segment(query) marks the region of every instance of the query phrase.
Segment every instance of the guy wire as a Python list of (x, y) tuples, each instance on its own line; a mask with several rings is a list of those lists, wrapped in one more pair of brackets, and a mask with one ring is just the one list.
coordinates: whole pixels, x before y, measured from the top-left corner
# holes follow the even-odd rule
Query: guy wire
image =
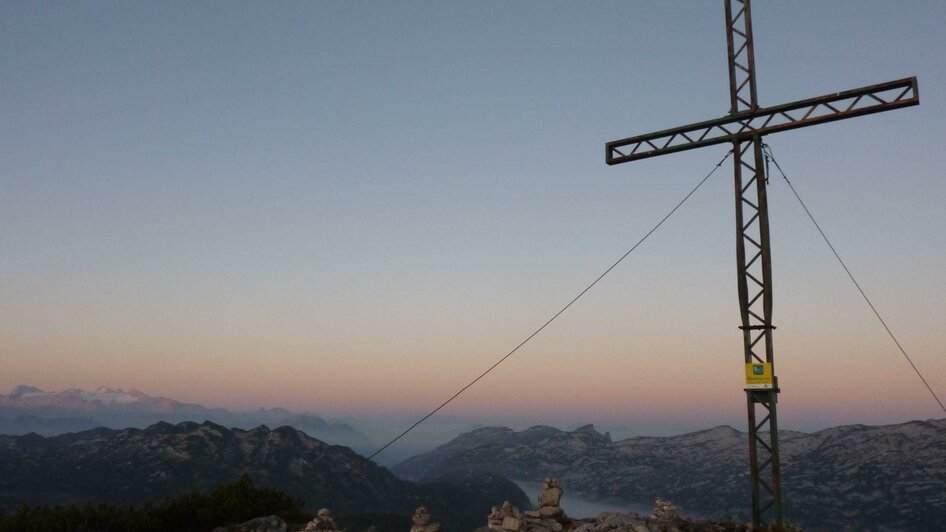
[(633, 252), (674, 214), (719, 168), (734, 151), (730, 149), (725, 156), (655, 225), (626, 252), (557, 312), (515, 347), (473, 380), (461, 388), (441, 404), (419, 419), (405, 430), (355, 466), (351, 470), (359, 468), (393, 444), (409, 433), (415, 428), (431, 417), (488, 374), (535, 337), (583, 296)]
[(770, 159), (775, 166), (806, 213), (856, 288), (904, 357), (913, 369), (945, 414), (946, 407), (937, 395), (901, 344), (857, 281), (828, 238), (784, 172), (775, 158), (769, 145), (763, 143), (763, 148), (765, 152), (766, 162)]

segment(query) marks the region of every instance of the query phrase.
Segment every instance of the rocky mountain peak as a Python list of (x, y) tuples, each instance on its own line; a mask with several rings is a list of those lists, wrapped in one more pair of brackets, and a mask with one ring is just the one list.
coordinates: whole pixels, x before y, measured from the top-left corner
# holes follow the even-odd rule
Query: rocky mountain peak
[(586, 437), (589, 437), (594, 440), (599, 440), (603, 442), (610, 443), (611, 441), (611, 437), (609, 432), (602, 434), (595, 429), (593, 424), (589, 424), (578, 428), (573, 432), (576, 434), (580, 434)]
[(739, 431), (728, 425), (721, 425), (709, 429), (685, 434), (680, 437), (689, 437), (694, 440), (725, 440), (735, 438), (745, 438), (745, 433)]
[[(178, 430), (178, 426), (187, 424), (187, 422), (179, 424), (174, 424), (164, 421), (160, 421), (144, 429), (145, 433), (146, 432), (157, 434), (165, 434), (174, 432)], [(197, 424), (191, 423), (193, 425)]]
[(46, 392), (36, 387), (28, 385), (18, 385), (13, 390), (10, 395), (11, 398), (17, 399), (25, 395), (32, 394), (45, 394)]

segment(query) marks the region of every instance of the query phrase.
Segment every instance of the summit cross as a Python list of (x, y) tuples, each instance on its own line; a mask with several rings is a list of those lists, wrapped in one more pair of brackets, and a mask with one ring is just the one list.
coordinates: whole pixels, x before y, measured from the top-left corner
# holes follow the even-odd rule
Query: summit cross
[(765, 168), (762, 137), (772, 133), (911, 106), (919, 104), (917, 78), (912, 77), (765, 108), (758, 105), (755, 72), (750, 0), (725, 0), (725, 7), (730, 95), (730, 113), (720, 118), (606, 143), (606, 163), (612, 165), (728, 142), (733, 145), (736, 227), (737, 282), (746, 371), (746, 383), (752, 515), (755, 527), (767, 525), (766, 514), (771, 513), (771, 522), (778, 530), (784, 523), (780, 470), (777, 412), (778, 381), (774, 373), (771, 264)]

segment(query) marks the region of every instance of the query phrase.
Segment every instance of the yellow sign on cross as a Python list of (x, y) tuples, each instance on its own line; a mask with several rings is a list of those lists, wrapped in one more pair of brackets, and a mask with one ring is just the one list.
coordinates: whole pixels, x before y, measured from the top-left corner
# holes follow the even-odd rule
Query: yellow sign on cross
[(773, 384), (772, 363), (749, 363), (745, 364), (746, 372), (746, 389), (769, 389), (773, 388)]

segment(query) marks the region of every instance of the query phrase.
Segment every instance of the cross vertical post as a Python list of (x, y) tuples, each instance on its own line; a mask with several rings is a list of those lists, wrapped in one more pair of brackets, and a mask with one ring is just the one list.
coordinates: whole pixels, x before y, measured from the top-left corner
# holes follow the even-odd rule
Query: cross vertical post
[[(777, 429), (777, 383), (774, 371), (771, 256), (765, 174), (761, 134), (733, 142), (736, 228), (737, 282), (745, 365), (768, 364), (773, 386), (762, 389), (746, 389), (748, 417), (748, 436), (753, 523), (760, 526), (767, 511), (772, 510), (774, 524), (778, 526), (783, 523), (778, 434)], [(758, 111), (750, 0), (725, 0), (731, 116)], [(763, 440), (768, 433), (768, 444)]]
[(765, 168), (762, 137), (773, 133), (912, 106), (920, 104), (916, 77), (892, 81), (765, 108), (758, 105), (750, 0), (724, 0), (725, 7), (730, 93), (730, 113), (723, 117), (606, 143), (606, 164), (613, 165), (722, 143), (731, 143), (733, 147), (736, 232), (737, 284), (745, 362), (752, 519), (756, 527), (772, 525), (779, 530), (784, 523), (777, 414), (778, 380), (774, 373), (772, 305), (772, 270)]

